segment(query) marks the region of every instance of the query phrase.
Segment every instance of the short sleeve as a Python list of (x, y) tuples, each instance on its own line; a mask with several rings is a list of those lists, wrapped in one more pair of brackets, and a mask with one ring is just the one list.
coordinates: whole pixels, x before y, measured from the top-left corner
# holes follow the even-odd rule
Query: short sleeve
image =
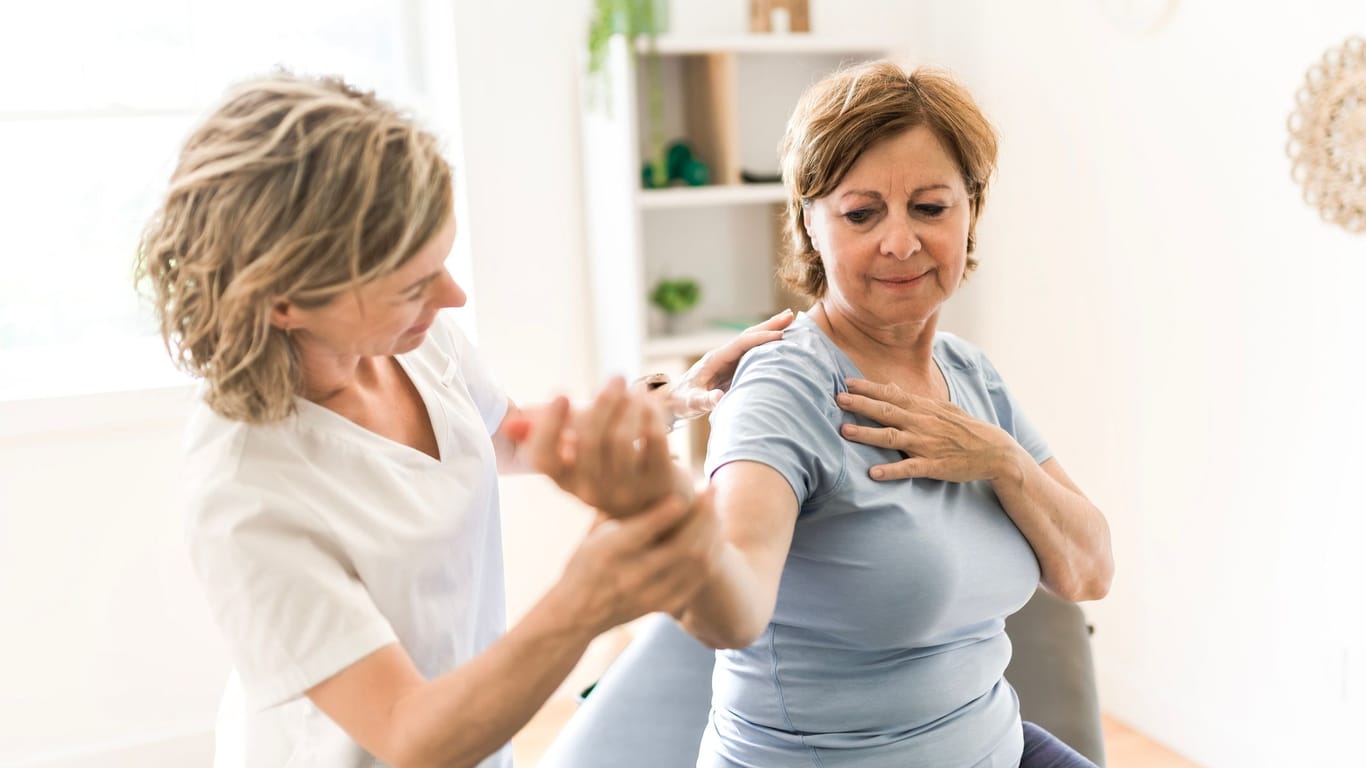
[(324, 525), (308, 510), (292, 509), (288, 502), (265, 489), (238, 482), (219, 482), (215, 488), (194, 493), (187, 500), (187, 536), (192, 563), (245, 690), (250, 708), (257, 711), (290, 701), (374, 651), (397, 640), (395, 634)]
[(1016, 398), (1005, 385), (999, 373), (984, 354), (980, 354), (980, 360), (988, 393), (998, 418), (998, 425), (1012, 435), (1019, 444), (1040, 464), (1052, 457), (1052, 452), (1041, 433), (1027, 416)]
[(767, 465), (781, 474), (791, 486), (801, 506), (832, 493), (844, 476), (843, 441), (838, 432), (840, 414), (834, 400), (839, 374), (820, 356), (796, 344), (778, 342), (754, 349), (741, 361), (729, 390), (713, 412), (705, 471), (709, 476), (726, 463), (745, 459)]
[(497, 431), (506, 415), (508, 407), (508, 397), (474, 346), (456, 322), (448, 314), (440, 313), (435, 328), (439, 328), (444, 346), (457, 363), (462, 378), (487, 430), (490, 435)]

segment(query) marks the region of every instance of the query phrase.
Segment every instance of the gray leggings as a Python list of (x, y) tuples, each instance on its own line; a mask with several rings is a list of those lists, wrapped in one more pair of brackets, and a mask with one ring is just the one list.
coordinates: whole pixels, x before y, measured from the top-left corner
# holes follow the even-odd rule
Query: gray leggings
[(1026, 720), (1023, 724), (1024, 748), (1019, 768), (1096, 768), (1095, 764), (1077, 752), (1047, 731)]

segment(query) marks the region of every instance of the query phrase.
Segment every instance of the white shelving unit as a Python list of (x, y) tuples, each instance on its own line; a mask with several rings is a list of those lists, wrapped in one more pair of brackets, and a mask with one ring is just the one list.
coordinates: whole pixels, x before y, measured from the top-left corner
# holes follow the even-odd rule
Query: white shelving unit
[[(679, 37), (665, 34), (655, 38), (655, 47), (661, 54), (678, 55), (726, 53), (831, 54), (840, 55), (881, 56), (891, 49), (890, 43), (823, 36), (811, 33), (789, 33), (785, 34), (752, 34)], [(636, 43), (637, 52), (643, 54), (649, 51), (649, 41), (641, 37)]]
[[(641, 169), (650, 155), (649, 46), (645, 40), (612, 39), (605, 67), (605, 79), (583, 111), (585, 200), (596, 340), (601, 373), (633, 376), (652, 371), (679, 373), (701, 354), (734, 336), (738, 327), (758, 321), (789, 305), (801, 309), (774, 277), (785, 194), (781, 183), (741, 183), (741, 170), (775, 177), (778, 171), (777, 146), (796, 100), (810, 83), (846, 63), (885, 56), (891, 47), (880, 42), (822, 38), (813, 34), (753, 35), (702, 38), (660, 37), (655, 41), (663, 110), (661, 125), (664, 143), (683, 139), (709, 168), (712, 185), (643, 189)], [(647, 301), (653, 285), (663, 277), (691, 277), (701, 285), (702, 301), (670, 334), (665, 332), (662, 314)]]
[(638, 205), (643, 210), (754, 204), (781, 204), (786, 198), (784, 187), (781, 183), (709, 185), (700, 187), (673, 187), (641, 190)]

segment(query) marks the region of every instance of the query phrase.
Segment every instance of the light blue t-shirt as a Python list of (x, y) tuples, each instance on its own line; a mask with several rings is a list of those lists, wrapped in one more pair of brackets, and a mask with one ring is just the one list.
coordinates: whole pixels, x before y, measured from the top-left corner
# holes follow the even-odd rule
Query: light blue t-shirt
[[(900, 453), (847, 441), (838, 432), (842, 422), (873, 424), (841, 410), (833, 398), (845, 389), (844, 378), (863, 375), (805, 313), (790, 326), (782, 340), (756, 348), (742, 359), (730, 391), (714, 413), (706, 467), (708, 475), (729, 461), (752, 460), (774, 468), (791, 484), (800, 508), (773, 619), (760, 638), (746, 649), (718, 652), (713, 684), (713, 706), (698, 765), (706, 768), (737, 767), (981, 768), (1018, 765), (1023, 747), (1017, 700), (1003, 674), (1012, 653), (1003, 620), (1029, 600), (1040, 579), (1038, 560), (985, 481), (962, 484), (924, 479), (875, 482), (866, 474), (871, 466), (901, 460)], [(932, 355), (947, 380), (952, 402), (974, 417), (1003, 427), (1040, 463), (1051, 455), (981, 351), (954, 335), (938, 333)]]

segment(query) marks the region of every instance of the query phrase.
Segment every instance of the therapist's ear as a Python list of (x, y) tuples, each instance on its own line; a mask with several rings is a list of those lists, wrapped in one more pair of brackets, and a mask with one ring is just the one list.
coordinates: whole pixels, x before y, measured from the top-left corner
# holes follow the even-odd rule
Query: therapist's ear
[(286, 331), (291, 331), (298, 323), (295, 317), (296, 309), (292, 303), (282, 297), (273, 297), (269, 318), (271, 325)]

